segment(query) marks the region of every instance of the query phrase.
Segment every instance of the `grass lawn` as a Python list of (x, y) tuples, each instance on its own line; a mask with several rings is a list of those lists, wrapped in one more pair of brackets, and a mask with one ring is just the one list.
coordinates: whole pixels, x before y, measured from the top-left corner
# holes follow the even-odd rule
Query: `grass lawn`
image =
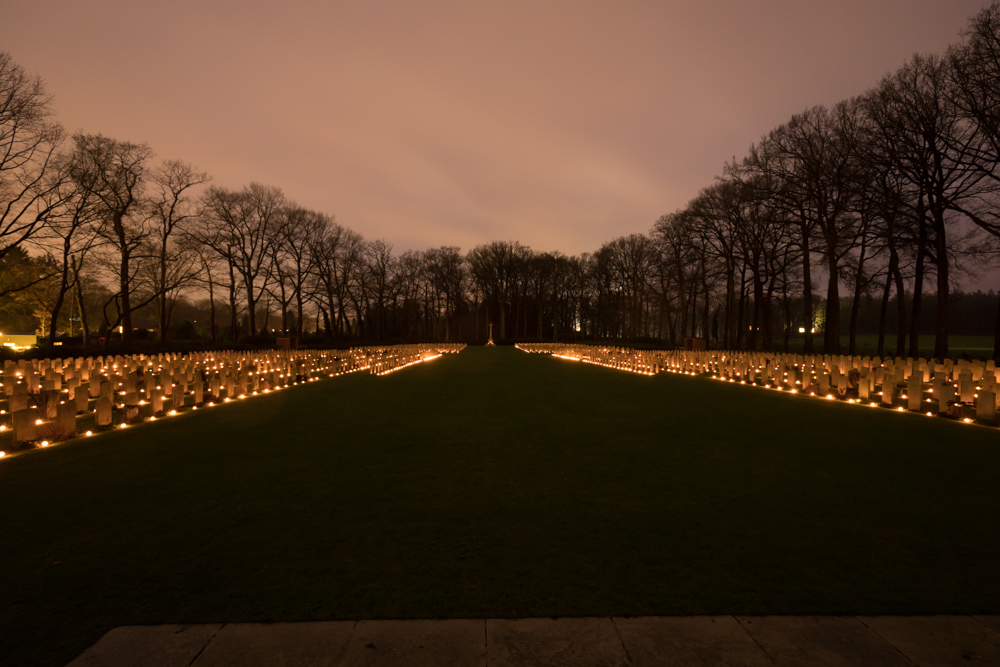
[(735, 613), (1000, 613), (1000, 431), (671, 374), (647, 377), (501, 348), (474, 348), (386, 376), (352, 374), (0, 461), (0, 664), (63, 664), (113, 626), (130, 624), (427, 617), (489, 617)]

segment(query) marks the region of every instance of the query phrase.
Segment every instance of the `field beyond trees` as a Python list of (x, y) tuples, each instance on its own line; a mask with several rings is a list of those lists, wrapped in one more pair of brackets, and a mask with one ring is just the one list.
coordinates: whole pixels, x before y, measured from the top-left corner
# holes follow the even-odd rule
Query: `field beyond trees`
[(995, 430), (664, 373), (651, 378), (502, 348), (473, 348), (384, 377), (354, 374), (0, 461), (0, 495), (3, 566), (0, 576), (0, 664), (64, 664), (111, 627), (128, 624), (390, 618), (746, 613), (895, 614), (1000, 612), (1000, 577), (994, 563), (1000, 546), (1000, 434)]

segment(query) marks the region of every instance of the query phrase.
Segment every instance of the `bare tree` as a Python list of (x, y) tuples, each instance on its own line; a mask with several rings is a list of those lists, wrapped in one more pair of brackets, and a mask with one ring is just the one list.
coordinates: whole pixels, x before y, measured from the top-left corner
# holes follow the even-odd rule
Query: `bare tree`
[(154, 285), (158, 296), (156, 301), (159, 321), (159, 339), (162, 344), (167, 340), (171, 305), (178, 292), (196, 279), (201, 268), (200, 260), (190, 245), (179, 242), (188, 226), (197, 221), (200, 215), (200, 202), (190, 195), (193, 189), (208, 182), (210, 178), (207, 173), (200, 172), (190, 165), (178, 160), (166, 160), (151, 176), (152, 191), (150, 204), (152, 213), (151, 241), (154, 245), (155, 265)]
[[(31, 238), (47, 220), (61, 201), (54, 194), (61, 191), (61, 179), (51, 177), (51, 171), (64, 137), (62, 127), (51, 121), (50, 99), (40, 78), (28, 75), (6, 52), (0, 51), (0, 259), (13, 248)], [(15, 291), (22, 286), (14, 284), (6, 288), (6, 292)]]
[(954, 254), (960, 245), (953, 236), (955, 218), (968, 212), (967, 203), (975, 201), (982, 193), (983, 173), (970, 164), (969, 156), (979, 150), (983, 139), (963, 121), (959, 110), (946, 93), (949, 83), (948, 62), (936, 56), (916, 56), (896, 72), (884, 78), (880, 85), (865, 98), (865, 108), (875, 127), (874, 140), (879, 143), (880, 152), (890, 160), (892, 168), (915, 189), (916, 257), (911, 320), (910, 355), (917, 356), (921, 302), (927, 261), (932, 264), (936, 274), (937, 302), (934, 356), (941, 359), (947, 355), (950, 278)]
[[(51, 304), (50, 316), (49, 345), (54, 343), (61, 314), (67, 295), (78, 286), (80, 270), (89, 251), (100, 241), (97, 233), (101, 215), (96, 194), (96, 174), (92, 172), (77, 172), (78, 179), (71, 178), (74, 167), (72, 156), (64, 156), (55, 162), (51, 177), (57, 181), (58, 186), (50, 189), (46, 196), (46, 205), (51, 212), (47, 224), (34, 239), (34, 244), (52, 257), (54, 266), (58, 267), (57, 286), (53, 291), (54, 298)], [(79, 309), (85, 343), (88, 337), (85, 303), (79, 299), (71, 304), (71, 310)], [(72, 331), (73, 325), (71, 316), (70, 327)]]
[(458, 247), (444, 246), (440, 248), (427, 250), (423, 256), (423, 267), (428, 277), (428, 282), (433, 291), (435, 305), (434, 312), (436, 319), (444, 323), (444, 341), (451, 341), (450, 321), (464, 304), (466, 288), (466, 275), (463, 258)]
[(333, 221), (329, 216), (297, 206), (291, 205), (286, 211), (278, 231), (278, 241), (273, 248), (274, 257), (271, 265), (274, 276), (272, 293), (277, 289), (276, 297), (281, 305), (282, 313), (282, 332), (288, 332), (288, 313), (290, 306), (294, 301), (296, 308), (296, 319), (295, 334), (301, 337), (303, 333), (304, 305), (309, 297), (307, 291), (315, 260), (312, 252), (318, 240), (325, 232)]
[[(954, 204), (978, 226), (991, 236), (996, 244), (1000, 239), (1000, 215), (996, 204), (1000, 181), (1000, 3), (994, 2), (972, 18), (965, 34), (963, 43), (950, 49), (948, 56), (951, 81), (946, 91), (950, 93), (950, 100), (982, 141), (965, 146), (969, 165), (978, 170), (988, 184), (981, 198)], [(994, 357), (1000, 358), (1000, 297), (998, 297), (994, 333)], [(963, 150), (961, 143), (952, 142), (953, 150)]]
[(519, 261), (529, 249), (515, 241), (495, 241), (490, 243), (477, 246), (470, 251), (466, 258), (472, 276), (487, 297), (495, 304), (498, 318), (498, 328), (494, 330), (494, 334), (499, 341), (507, 337), (506, 317), (516, 292)]
[(151, 230), (144, 199), (148, 175), (148, 163), (153, 151), (146, 145), (121, 141), (99, 135), (76, 134), (74, 138), (74, 177), (78, 184), (87, 184), (91, 187), (101, 221), (98, 233), (106, 242), (103, 247), (109, 252), (109, 260), (117, 279), (117, 290), (113, 299), (116, 306), (116, 318), (112, 320), (105, 309), (105, 320), (109, 328), (121, 324), (122, 342), (127, 345), (133, 340), (132, 317), (134, 311), (151, 302), (156, 295), (147, 293), (141, 302), (134, 302), (132, 298), (137, 286), (137, 260), (142, 259), (144, 245)]
[[(232, 278), (230, 283), (233, 287), (237, 276), (242, 284), (250, 335), (257, 335), (257, 301), (267, 288), (269, 277), (269, 264), (273, 259), (272, 248), (277, 241), (286, 205), (284, 196), (280, 189), (252, 183), (241, 191), (234, 191), (212, 186), (203, 197), (206, 224), (196, 235), (200, 242), (213, 248), (217, 254), (227, 261)], [(235, 309), (235, 294), (230, 297), (231, 307)]]

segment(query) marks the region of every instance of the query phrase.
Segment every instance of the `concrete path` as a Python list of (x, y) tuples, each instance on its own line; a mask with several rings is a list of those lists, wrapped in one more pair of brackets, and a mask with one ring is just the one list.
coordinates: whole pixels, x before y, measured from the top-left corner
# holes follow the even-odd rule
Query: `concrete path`
[(71, 667), (123, 666), (178, 667), (407, 666), (632, 666), (715, 665), (738, 666), (899, 666), (1000, 665), (1000, 616), (835, 617), (771, 616), (698, 616), (694, 617), (478, 619), (354, 621), (296, 623), (129, 626), (114, 629), (70, 663)]

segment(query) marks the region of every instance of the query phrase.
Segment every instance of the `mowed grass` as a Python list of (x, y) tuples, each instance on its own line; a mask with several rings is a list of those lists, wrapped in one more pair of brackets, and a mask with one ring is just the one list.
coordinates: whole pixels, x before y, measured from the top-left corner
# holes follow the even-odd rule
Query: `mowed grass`
[(388, 618), (740, 613), (751, 614), (1000, 613), (1000, 431), (671, 374), (647, 377), (501, 348), (472, 348), (386, 376), (348, 375), (0, 461), (0, 664), (63, 664), (114, 626), (133, 624)]

